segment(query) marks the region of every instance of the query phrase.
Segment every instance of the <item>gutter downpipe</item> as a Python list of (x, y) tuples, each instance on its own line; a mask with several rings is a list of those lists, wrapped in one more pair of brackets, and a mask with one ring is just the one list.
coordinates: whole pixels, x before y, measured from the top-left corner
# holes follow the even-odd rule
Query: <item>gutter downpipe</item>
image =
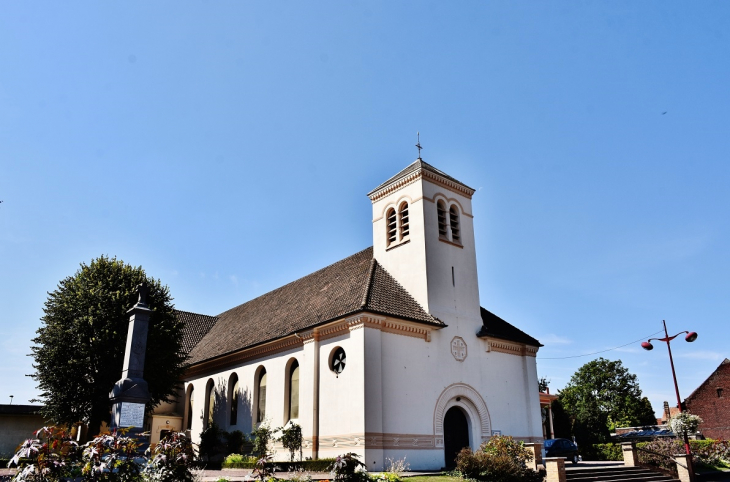
[(318, 330), (315, 329), (313, 336), (314, 363), (313, 382), (313, 414), (312, 437), (312, 460), (318, 460), (319, 456), (319, 403), (320, 381), (320, 343)]

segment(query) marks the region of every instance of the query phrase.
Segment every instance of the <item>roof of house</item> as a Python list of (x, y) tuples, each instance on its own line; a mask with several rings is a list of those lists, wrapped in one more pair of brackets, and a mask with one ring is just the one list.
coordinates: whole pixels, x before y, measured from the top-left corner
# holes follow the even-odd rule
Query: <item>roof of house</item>
[(473, 189), (431, 165), (419, 158), (401, 171), (368, 193), (369, 196), (388, 185), (400, 179), (405, 177), (419, 169), (430, 171), (451, 181), (460, 184), (469, 189)]
[(38, 414), (40, 410), (44, 407), (40, 405), (4, 404), (0, 404), (0, 415), (33, 415)]
[(684, 401), (691, 401), (705, 385), (707, 385), (717, 372), (724, 368), (724, 366), (728, 365), (727, 369), (730, 369), (730, 359), (725, 358), (720, 364), (715, 371), (706, 378), (701, 385), (697, 387)]
[[(447, 326), (429, 313), (373, 258), (373, 249), (371, 247), (320, 270), (215, 316), (207, 316), (178, 310), (178, 315), (185, 323), (183, 334), (183, 347), (189, 355), (189, 363), (195, 364), (244, 349), (249, 348), (363, 311), (441, 327)], [(487, 310), (481, 307), (483, 326), (477, 335), (494, 337), (541, 347), (538, 341)]]
[(517, 328), (491, 312), (482, 307), (481, 310), (481, 315), (483, 326), (477, 334), (478, 337), (484, 337), (488, 336), (539, 347), (543, 346), (539, 341)]
[[(212, 324), (190, 352), (190, 363), (194, 364), (243, 349), (251, 347), (362, 311), (385, 315), (441, 327), (446, 325), (425, 311), (420, 305), (373, 257), (373, 251), (371, 247), (304, 277), (213, 317), (190, 314), (189, 320), (194, 323), (201, 320)], [(203, 328), (199, 330), (188, 329), (189, 340), (193, 340), (193, 332), (202, 334)]]

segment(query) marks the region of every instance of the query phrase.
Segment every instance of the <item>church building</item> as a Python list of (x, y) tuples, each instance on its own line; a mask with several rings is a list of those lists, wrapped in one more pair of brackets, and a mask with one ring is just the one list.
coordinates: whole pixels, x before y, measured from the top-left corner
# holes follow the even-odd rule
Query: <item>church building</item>
[[(182, 426), (197, 443), (202, 430), (214, 420), (223, 430), (249, 432), (263, 422), (275, 428), (293, 421), (302, 427), (305, 457), (324, 458), (351, 452), (359, 454), (370, 470), (382, 470), (389, 459), (406, 458), (412, 469), (437, 469), (452, 465), (456, 453), (466, 445), (474, 449), (497, 433), (528, 442), (541, 442), (543, 437), (535, 357), (541, 343), (481, 306), (479, 296), (472, 204), (474, 189), (419, 159), (368, 193), (372, 206), (373, 246), (214, 317), (179, 311), (185, 323), (184, 343), (190, 358), (179, 409)], [(287, 457), (279, 446), (279, 458)]]

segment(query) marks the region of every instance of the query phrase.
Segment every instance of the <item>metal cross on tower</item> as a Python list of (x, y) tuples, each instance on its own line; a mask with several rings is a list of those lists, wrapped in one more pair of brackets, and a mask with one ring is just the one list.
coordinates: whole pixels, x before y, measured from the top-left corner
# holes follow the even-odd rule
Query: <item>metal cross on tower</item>
[(421, 160), (421, 153), (422, 147), (420, 144), (420, 132), (417, 132), (417, 143), (415, 146), (417, 147), (418, 151), (418, 159)]

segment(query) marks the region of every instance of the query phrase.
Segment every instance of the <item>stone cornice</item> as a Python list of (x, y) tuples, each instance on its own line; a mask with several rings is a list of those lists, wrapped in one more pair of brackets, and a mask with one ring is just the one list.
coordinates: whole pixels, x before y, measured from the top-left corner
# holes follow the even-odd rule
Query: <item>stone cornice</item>
[(451, 180), (434, 172), (421, 167), (402, 178), (398, 179), (369, 195), (370, 199), (374, 203), (383, 198), (421, 179), (427, 179), (433, 183), (471, 199), (472, 195), (474, 194), (475, 190), (457, 182)]
[(536, 357), (539, 347), (534, 346), (493, 337), (486, 336), (481, 337), (485, 343), (485, 350), (488, 352), (494, 351), (495, 352), (503, 353), (520, 356), (527, 356)]
[(301, 348), (305, 345), (315, 341), (321, 341), (336, 337), (364, 327), (378, 329), (385, 332), (422, 339), (427, 342), (431, 342), (431, 333), (439, 327), (382, 316), (367, 312), (362, 312), (353, 316), (335, 321), (322, 326), (305, 330), (265, 344), (236, 352), (214, 359), (195, 364), (187, 369), (184, 375), (184, 379), (197, 378), (202, 374), (220, 371), (230, 367), (240, 365), (248, 361), (286, 351)]
[(380, 330), (385, 332), (422, 339), (427, 342), (431, 342), (431, 334), (435, 327), (395, 319), (371, 314), (367, 313), (363, 313), (349, 318), (346, 320), (351, 331), (360, 327), (366, 327)]
[(293, 335), (261, 345), (229, 354), (215, 359), (202, 362), (188, 368), (183, 376), (186, 378), (193, 378), (203, 373), (219, 371), (233, 365), (239, 365), (246, 361), (297, 348), (300, 348), (303, 344), (303, 337)]

